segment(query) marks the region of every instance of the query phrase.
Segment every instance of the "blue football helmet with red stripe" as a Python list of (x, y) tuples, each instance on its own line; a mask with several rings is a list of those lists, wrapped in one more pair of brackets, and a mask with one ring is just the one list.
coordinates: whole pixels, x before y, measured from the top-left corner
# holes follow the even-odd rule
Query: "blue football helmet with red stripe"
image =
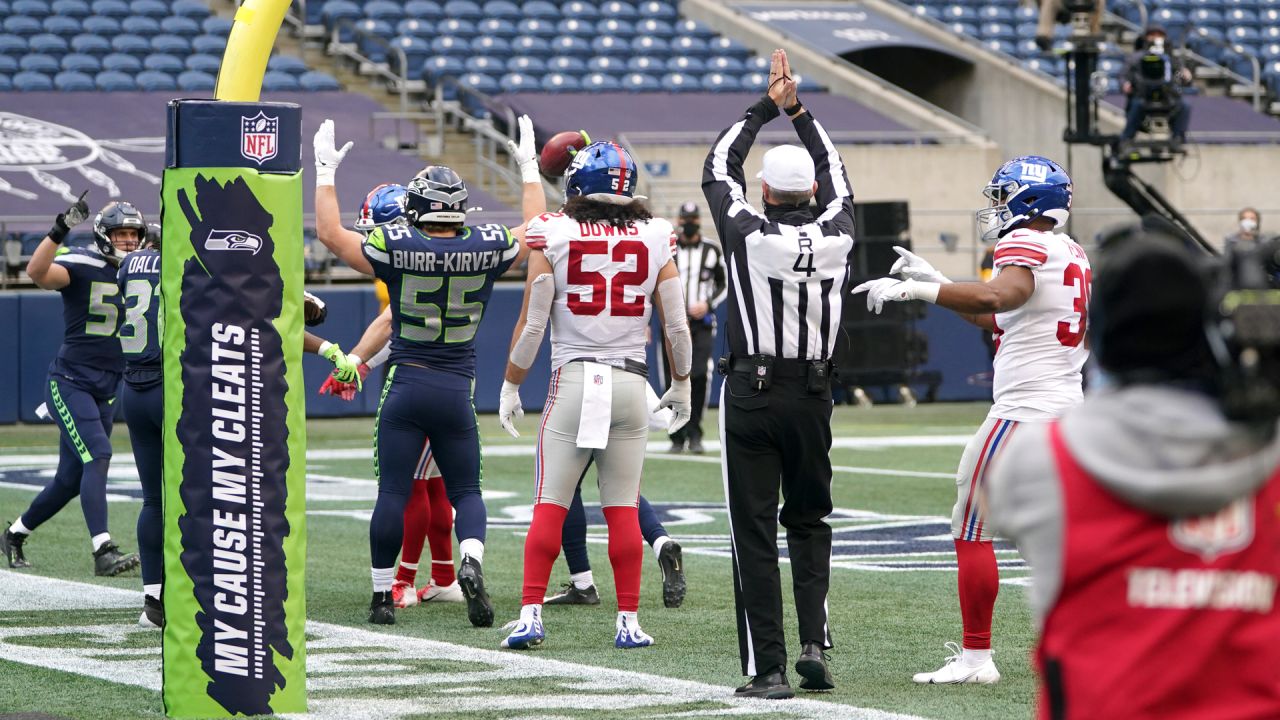
[(639, 177), (639, 170), (633, 158), (625, 148), (611, 141), (599, 141), (589, 145), (576, 153), (565, 175), (565, 199), (581, 196), (591, 200), (622, 205), (628, 204), (634, 199)]
[(381, 184), (370, 191), (365, 200), (355, 224), (356, 229), (363, 232), (369, 232), (377, 227), (401, 219), (404, 212), (404, 201), (406, 189), (403, 185), (395, 184)]
[(993, 242), (1012, 230), (1040, 217), (1054, 220), (1056, 230), (1067, 222), (1072, 200), (1072, 183), (1070, 177), (1056, 162), (1041, 156), (1021, 156), (1008, 161), (998, 169), (983, 192), (990, 202), (990, 206), (978, 211), (976, 215), (984, 242)]

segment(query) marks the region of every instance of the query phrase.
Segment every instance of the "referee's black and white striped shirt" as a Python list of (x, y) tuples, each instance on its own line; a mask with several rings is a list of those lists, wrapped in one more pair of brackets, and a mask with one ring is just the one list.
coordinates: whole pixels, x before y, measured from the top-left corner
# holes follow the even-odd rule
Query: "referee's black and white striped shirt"
[(701, 302), (706, 303), (710, 312), (721, 304), (727, 295), (727, 285), (721, 247), (715, 240), (702, 236), (695, 242), (687, 242), (679, 234), (674, 257), (684, 291), (686, 306)]
[(807, 111), (794, 120), (795, 131), (815, 162), (818, 215), (809, 208), (768, 207), (764, 214), (747, 202), (742, 165), (761, 127), (780, 114), (772, 100), (765, 96), (719, 137), (706, 160), (702, 186), (724, 250), (729, 282), (728, 339), (730, 353), (738, 357), (754, 354), (811, 360), (829, 360), (834, 352), (842, 314), (842, 304), (849, 291), (854, 233), (853, 194), (841, 159), (824, 128)]

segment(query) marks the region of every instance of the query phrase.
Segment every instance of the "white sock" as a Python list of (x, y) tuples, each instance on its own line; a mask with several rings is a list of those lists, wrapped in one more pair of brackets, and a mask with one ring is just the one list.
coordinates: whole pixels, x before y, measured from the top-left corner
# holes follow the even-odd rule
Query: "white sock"
[(660, 553), (662, 548), (666, 543), (671, 542), (671, 538), (664, 534), (654, 541), (652, 548), (656, 558), (660, 557)]
[(103, 545), (111, 540), (109, 533), (103, 533), (93, 536), (91, 540), (94, 552), (97, 552)]
[(991, 658), (992, 652), (990, 649), (975, 650), (974, 649), (962, 648), (962, 663), (967, 667), (977, 667), (987, 662)]
[(531, 623), (534, 621), (540, 621), (541, 618), (542, 604), (526, 604), (521, 607), (520, 621), (526, 623)]
[(33, 532), (22, 523), (21, 516), (12, 523), (9, 530), (15, 534), (28, 535)]
[(476, 538), (468, 538), (459, 542), (459, 549), (464, 558), (469, 555), (483, 565), (484, 546), (483, 542)]
[(418, 563), (412, 563), (400, 562), (400, 566), (408, 570), (416, 572), (419, 566)]
[(160, 598), (162, 583), (156, 583), (154, 584), (144, 584), (144, 595), (159, 600)]
[(592, 571), (588, 570), (580, 573), (574, 573), (570, 575), (571, 582), (578, 590), (585, 590), (594, 585)]
[(638, 620), (638, 612), (632, 612), (618, 611), (616, 622), (616, 627), (620, 629), (625, 623), (627, 627), (635, 628), (639, 627)]
[(388, 568), (371, 568), (371, 575), (373, 587), (373, 592), (387, 592), (391, 591), (395, 574), (395, 567)]

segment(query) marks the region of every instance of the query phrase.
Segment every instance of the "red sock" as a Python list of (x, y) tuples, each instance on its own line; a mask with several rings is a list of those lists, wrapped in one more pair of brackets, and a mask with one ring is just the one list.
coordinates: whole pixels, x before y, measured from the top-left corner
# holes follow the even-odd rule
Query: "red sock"
[(544, 599), (552, 567), (561, 550), (562, 528), (568, 509), (552, 503), (546, 502), (534, 504), (533, 516), (526, 539), (524, 551), (524, 580), (522, 598), (522, 604), (541, 604)]
[(638, 610), (644, 544), (638, 521), (638, 511), (636, 507), (611, 506), (602, 508), (608, 527), (608, 552), (614, 575), (618, 608), (619, 612), (634, 612)]
[(990, 649), (993, 611), (999, 588), (999, 577), (993, 542), (967, 541), (956, 539), (955, 546), (958, 563), (958, 586), (963, 625), (963, 648), (974, 650)]
[[(426, 482), (418, 480), (414, 480), (404, 514), (404, 528), (400, 564), (397, 571), (396, 579), (413, 585), (416, 579), (417, 565), (420, 560), (430, 519), (430, 507), (428, 502)], [(415, 566), (411, 568), (405, 567), (406, 563)]]
[(433, 583), (441, 588), (451, 585), (456, 579), (452, 556), (453, 509), (449, 502), (442, 477), (438, 475), (427, 480), (426, 489), (430, 507), (430, 515), (427, 533), (427, 540), (431, 554), (431, 578)]

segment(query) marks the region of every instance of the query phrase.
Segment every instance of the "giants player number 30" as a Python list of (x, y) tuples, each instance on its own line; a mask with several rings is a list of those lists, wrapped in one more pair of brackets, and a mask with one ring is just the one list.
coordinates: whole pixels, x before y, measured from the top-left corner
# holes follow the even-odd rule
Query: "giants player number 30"
[(1071, 180), (1058, 164), (1042, 156), (1029, 156), (1012, 159), (999, 168), (984, 191), (990, 205), (976, 213), (985, 243), (995, 241), (994, 265), (996, 276), (988, 283), (953, 283), (922, 259), (901, 248), (894, 248), (901, 257), (890, 271), (903, 279), (883, 278), (859, 285), (853, 292), (866, 292), (868, 309), (879, 313), (886, 301), (924, 300), (948, 308), (996, 335), (997, 351), (994, 363), (994, 403), (982, 427), (965, 448), (957, 474), (957, 501), (953, 509), (952, 528), (959, 568), (958, 581), (964, 634), (962, 648), (947, 643), (953, 654), (940, 670), (915, 674), (914, 681), (927, 684), (994, 683), (1001, 677), (991, 658), (991, 623), (999, 579), (983, 494), (988, 468), (1021, 423), (1051, 421), (1082, 400), (1082, 368), (1088, 356), (1085, 340), (1092, 273), (1085, 251), (1068, 236), (1054, 232), (1068, 219), (1072, 193)]

